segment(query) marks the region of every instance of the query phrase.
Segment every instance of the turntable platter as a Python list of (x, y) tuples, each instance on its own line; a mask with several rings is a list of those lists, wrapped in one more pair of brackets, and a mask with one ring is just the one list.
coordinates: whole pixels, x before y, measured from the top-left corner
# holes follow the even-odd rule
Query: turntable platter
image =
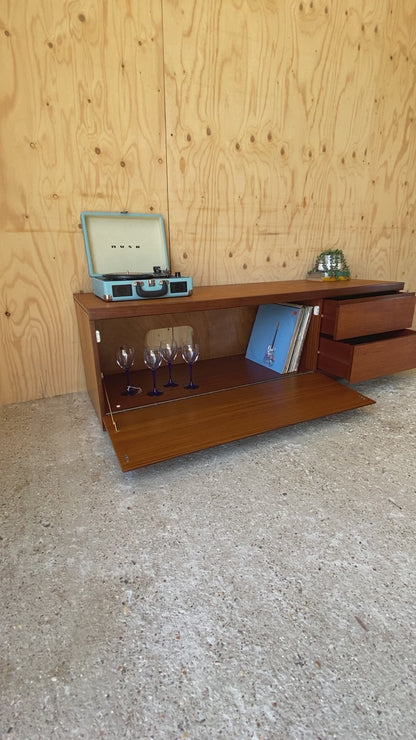
[(128, 273), (122, 274), (124, 273), (115, 273), (111, 274), (106, 274), (102, 276), (102, 279), (110, 281), (128, 280), (151, 279), (155, 277), (155, 273)]

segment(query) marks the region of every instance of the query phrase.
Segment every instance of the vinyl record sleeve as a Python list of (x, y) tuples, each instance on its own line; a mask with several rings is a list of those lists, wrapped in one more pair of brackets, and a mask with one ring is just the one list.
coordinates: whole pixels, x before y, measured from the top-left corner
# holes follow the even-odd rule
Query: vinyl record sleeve
[(264, 304), (259, 306), (253, 326), (245, 357), (278, 373), (283, 373), (287, 358), (290, 353), (297, 335), (302, 316), (302, 306), (294, 304)]

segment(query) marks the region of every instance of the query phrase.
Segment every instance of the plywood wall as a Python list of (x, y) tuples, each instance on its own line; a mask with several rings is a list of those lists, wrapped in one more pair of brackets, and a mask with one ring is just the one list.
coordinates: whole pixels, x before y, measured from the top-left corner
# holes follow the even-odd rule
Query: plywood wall
[(167, 213), (167, 178), (165, 148), (163, 47), (161, 3), (150, 0), (131, 2), (120, 0), (33, 0), (19, 3), (3, 0), (1, 15), (2, 108), (1, 129), (0, 275), (1, 346), (0, 365), (0, 402), (5, 403), (73, 391), (85, 387), (72, 296), (78, 290), (91, 290), (79, 223), (81, 210), (132, 210)]
[(416, 7), (413, 0), (351, 0), (347, 3), (258, 0), (106, 0), (33, 0), (19, 3), (3, 0), (0, 9), (1, 99), (0, 144), (2, 190), (0, 204), (0, 404), (68, 392), (85, 387), (72, 296), (73, 292), (90, 289), (79, 217), (81, 210), (161, 212), (165, 218), (172, 267), (194, 277), (195, 285), (303, 277), (321, 248), (343, 248), (354, 276), (405, 280), (408, 290), (416, 289), (415, 230), (416, 126)]
[(416, 273), (410, 259), (414, 242), (416, 125), (415, 112), (416, 3), (379, 0), (343, 3), (313, 2), (189, 2), (165, 3), (165, 27), (173, 30), (165, 38), (168, 169), (171, 239), (183, 268), (209, 282), (295, 278), (303, 275), (323, 247), (344, 248), (355, 274), (364, 277), (405, 277), (415, 285)]

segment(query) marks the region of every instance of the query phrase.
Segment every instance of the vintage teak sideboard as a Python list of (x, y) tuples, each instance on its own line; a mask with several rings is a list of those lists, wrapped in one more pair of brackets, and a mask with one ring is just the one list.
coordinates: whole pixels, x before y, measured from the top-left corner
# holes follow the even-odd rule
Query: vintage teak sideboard
[[(416, 367), (416, 332), (411, 330), (415, 305), (415, 294), (403, 292), (404, 283), (353, 279), (339, 282), (289, 281), (197, 287), (191, 296), (108, 303), (89, 292), (74, 295), (88, 391), (96, 412), (110, 436), (121, 467), (125, 471), (260, 433), (374, 403), (348, 384)], [(298, 372), (280, 375), (244, 357), (258, 307), (262, 304), (289, 302), (314, 306)], [(155, 398), (146, 394), (152, 388), (152, 376), (142, 360), (147, 333), (173, 327), (191, 327), (200, 345), (200, 357), (194, 368), (194, 376), (200, 388), (186, 391), (188, 368), (179, 356), (172, 371), (178, 384), (175, 388), (162, 388), (167, 379), (166, 365), (157, 371), (158, 383), (164, 394)], [(137, 352), (131, 375), (131, 384), (142, 388), (143, 392), (135, 396), (122, 396), (125, 377), (115, 363), (116, 350), (122, 344), (132, 344)]]

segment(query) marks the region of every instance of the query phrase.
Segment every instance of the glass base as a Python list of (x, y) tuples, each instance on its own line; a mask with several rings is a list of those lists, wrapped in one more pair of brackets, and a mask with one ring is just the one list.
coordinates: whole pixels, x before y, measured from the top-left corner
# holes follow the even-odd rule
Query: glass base
[(141, 392), (141, 388), (137, 388), (130, 386), (128, 388), (123, 391), (122, 391), (121, 395), (126, 396), (132, 396), (137, 394)]
[(194, 383), (190, 383), (185, 386), (185, 389), (195, 389), (199, 388), (199, 385)]
[(177, 383), (172, 380), (171, 380), (164, 384), (164, 387), (177, 387), (178, 385), (178, 383)]
[(159, 396), (163, 394), (163, 392), (156, 389), (152, 389), (154, 390), (148, 392), (147, 395), (152, 396)]

